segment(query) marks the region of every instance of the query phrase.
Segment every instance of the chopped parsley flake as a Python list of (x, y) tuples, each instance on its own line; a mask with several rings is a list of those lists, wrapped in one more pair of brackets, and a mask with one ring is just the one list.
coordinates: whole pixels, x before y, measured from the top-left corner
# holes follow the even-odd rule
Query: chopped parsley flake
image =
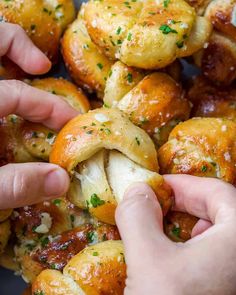
[(175, 227), (172, 229), (172, 234), (177, 237), (181, 236), (180, 235), (180, 231), (181, 231), (180, 227), (173, 226)]
[(131, 41), (132, 37), (132, 33), (128, 33), (127, 40), (130, 41)]
[(178, 41), (177, 40), (176, 45), (178, 48), (183, 48), (184, 44), (184, 42), (182, 41)]
[(97, 66), (101, 71), (103, 69), (103, 65), (100, 63), (98, 63)]
[(163, 4), (165, 8), (167, 8), (171, 0), (164, 0), (164, 3)]
[(95, 232), (91, 231), (92, 232), (88, 232), (87, 235), (87, 239), (89, 243), (93, 243), (95, 239)]
[(53, 204), (57, 206), (59, 206), (61, 204), (61, 200), (60, 199), (56, 199), (52, 201)]
[(203, 165), (201, 168), (202, 173), (203, 172), (206, 172), (207, 170), (207, 166)]
[(126, 78), (129, 83), (132, 83), (133, 81), (133, 77), (131, 73), (128, 73), (127, 77)]
[(100, 199), (95, 192), (94, 194), (92, 194), (90, 198), (90, 202), (92, 206), (93, 207), (95, 208), (104, 204), (105, 202), (105, 201)]
[(161, 25), (160, 29), (164, 35), (165, 33), (166, 35), (170, 33), (174, 33), (177, 34), (177, 31), (173, 29), (169, 26), (165, 24), (163, 25)]
[(117, 31), (116, 32), (117, 36), (118, 35), (120, 34), (122, 29), (120, 28), (122, 27), (118, 27)]
[(46, 247), (44, 246), (48, 245), (49, 241), (49, 238), (48, 237), (44, 237), (40, 239), (41, 245), (42, 247)]
[(55, 135), (51, 132), (49, 132), (47, 135), (47, 139), (50, 139)]
[(140, 141), (138, 137), (135, 137), (135, 140), (138, 145), (140, 145)]

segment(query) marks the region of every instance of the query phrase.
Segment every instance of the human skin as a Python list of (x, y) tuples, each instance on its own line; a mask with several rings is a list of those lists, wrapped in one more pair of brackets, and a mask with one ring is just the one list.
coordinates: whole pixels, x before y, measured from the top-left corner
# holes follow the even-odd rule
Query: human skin
[[(202, 294), (229, 295), (236, 293), (236, 226), (236, 191), (234, 187), (219, 180), (180, 175), (164, 176), (174, 191), (175, 201), (175, 209), (195, 215), (200, 218), (192, 233), (193, 238), (184, 244), (171, 242), (163, 233), (161, 208), (152, 190), (146, 184), (136, 184), (126, 192), (124, 200), (117, 209), (116, 220), (125, 246), (128, 275), (125, 295), (153, 294), (172, 295), (198, 295)], [(28, 163), (24, 164), (9, 164), (0, 168), (0, 208), (2, 209), (22, 206), (31, 204), (62, 195), (67, 191), (69, 184), (69, 179), (65, 171), (56, 165), (41, 163)], [(77, 114), (66, 102), (51, 94), (33, 88), (19, 81), (0, 81), (0, 117), (13, 113), (33, 122), (40, 122), (53, 129), (60, 129), (66, 122)], [(33, 74), (42, 74), (48, 71), (51, 65), (49, 61), (32, 43), (21, 28), (15, 25), (0, 23), (0, 56), (6, 55), (28, 73)]]
[(202, 178), (184, 175), (166, 175), (165, 180), (172, 187), (175, 198), (175, 210), (190, 213), (200, 218), (192, 233), (192, 239), (185, 243), (175, 243), (169, 240), (163, 233), (161, 208), (153, 192), (147, 185), (139, 183), (131, 187), (126, 193), (123, 201), (119, 206), (116, 213), (116, 219), (125, 248), (128, 277), (126, 283), (125, 295), (157, 294), (166, 295), (210, 295), (231, 295), (236, 294), (236, 209), (236, 189), (231, 185), (216, 179)]
[[(46, 199), (56, 198), (63, 195), (68, 189), (69, 185), (69, 178), (66, 172), (61, 168), (53, 164), (41, 163), (27, 163), (23, 164), (9, 164), (0, 168), (0, 209), (13, 208), (40, 202)], [(77, 112), (59, 97), (44, 91), (31, 87), (20, 81), (12, 80), (0, 80), (0, 118), (11, 114), (15, 114), (20, 116), (29, 121), (42, 123), (46, 126), (55, 130), (59, 130), (68, 121), (72, 118), (77, 115)], [(18, 65), (26, 72), (30, 74), (43, 74), (49, 71), (51, 64), (47, 57), (34, 45), (20, 26), (7, 23), (0, 23), (0, 57), (5, 55)]]

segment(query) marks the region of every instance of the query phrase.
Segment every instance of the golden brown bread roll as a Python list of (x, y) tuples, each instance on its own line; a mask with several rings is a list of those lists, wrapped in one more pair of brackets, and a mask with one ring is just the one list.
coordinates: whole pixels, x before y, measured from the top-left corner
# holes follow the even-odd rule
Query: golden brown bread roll
[(228, 85), (236, 78), (236, 48), (235, 41), (220, 32), (214, 31), (210, 38), (209, 42), (205, 44), (205, 49), (197, 53), (194, 57), (196, 65), (202, 68), (203, 74), (212, 81), (217, 84), (221, 84)]
[[(66, 31), (62, 40), (62, 54), (69, 72), (76, 83), (90, 92), (96, 92), (97, 96), (102, 99), (105, 94), (106, 100), (111, 99), (117, 100), (123, 96), (137, 84), (144, 75), (142, 72), (130, 67), (126, 66), (120, 62), (116, 62), (115, 64), (104, 55), (91, 39), (87, 31), (84, 21), (84, 5), (83, 3), (77, 18), (71, 26)], [(176, 61), (165, 69), (163, 69), (177, 80), (180, 79), (181, 68), (180, 63)]]
[(2, 145), (0, 151), (1, 165), (5, 164), (10, 163), (30, 162), (38, 160), (47, 160), (49, 156), (49, 152), (56, 136), (56, 133), (40, 124), (33, 123), (26, 121), (19, 117), (14, 115), (11, 115), (4, 118), (0, 119), (0, 132), (2, 140)]
[[(133, 68), (126, 66), (125, 70), (123, 64), (118, 62), (114, 64), (114, 62), (104, 55), (91, 39), (87, 31), (84, 20), (84, 9), (85, 3), (81, 7), (77, 18), (71, 26), (66, 31), (62, 40), (62, 54), (68, 69), (75, 82), (90, 92), (96, 92), (97, 96), (102, 99), (104, 95), (104, 89), (106, 98), (115, 96), (114, 99), (120, 98), (135, 86), (135, 82), (138, 82), (144, 75), (143, 73)], [(179, 79), (181, 70), (179, 62), (175, 62), (164, 70), (176, 79)], [(130, 78), (129, 79), (131, 73), (132, 77), (132, 82)]]
[(196, 117), (216, 117), (220, 118), (221, 117), (233, 120), (236, 120), (236, 89), (234, 84), (230, 86), (217, 86), (207, 79), (202, 76), (198, 76), (200, 77), (195, 78), (191, 87), (188, 92), (188, 98), (193, 102), (193, 108), (192, 115)]
[(116, 61), (111, 68), (109, 76), (107, 79), (104, 94), (103, 100), (106, 107), (110, 107), (114, 106), (131, 90), (144, 78), (145, 74), (145, 73), (137, 69), (130, 67), (126, 66), (126, 65), (119, 61)]
[(0, 210), (0, 222), (3, 222), (4, 221), (10, 217), (13, 210), (11, 209), (8, 209), (4, 210)]
[(215, 29), (231, 37), (232, 37), (232, 39), (236, 41), (236, 32), (235, 5), (235, 1), (233, 0), (213, 0), (215, 1), (211, 1), (207, 8), (205, 13), (206, 17), (208, 17), (213, 24)]
[(172, 240), (176, 242), (183, 242), (189, 240), (191, 237), (192, 230), (198, 220), (198, 218), (187, 213), (180, 212), (174, 211), (170, 211), (167, 215), (164, 220), (164, 227), (166, 235)]
[(196, 64), (202, 68), (204, 74), (215, 83), (221, 83), (225, 85), (229, 85), (236, 77), (236, 44), (235, 46), (236, 38), (236, 30), (235, 7), (235, 1), (229, 0), (214, 0), (216, 1), (211, 1), (207, 8), (204, 16), (212, 22), (214, 29), (213, 33), (208, 43), (206, 43), (203, 50), (196, 54), (195, 59)]
[(116, 0), (107, 0), (105, 1), (90, 1), (85, 6), (84, 18), (90, 36), (94, 43), (102, 50), (104, 54), (113, 59), (119, 59), (127, 65), (147, 69), (153, 69), (162, 68), (170, 64), (178, 57), (188, 56), (199, 50), (208, 39), (211, 32), (211, 24), (207, 19), (196, 16), (195, 10), (185, 2), (181, 0), (168, 2), (164, 1), (133, 1), (126, 5)]
[[(235, 141), (236, 131), (236, 124), (232, 121), (227, 119), (211, 118), (194, 118), (181, 123), (172, 130), (168, 142), (161, 147), (158, 153), (161, 173), (166, 174), (188, 174), (198, 176), (215, 177), (236, 185), (236, 145)], [(165, 229), (166, 233), (172, 240), (179, 241), (185, 241), (191, 238), (191, 232), (198, 219), (193, 216), (179, 212), (170, 212), (165, 219)]]
[(108, 225), (104, 225), (94, 226), (90, 224), (86, 224), (86, 225), (75, 228), (62, 233), (61, 235), (44, 237), (40, 239), (38, 243), (35, 243), (34, 248), (29, 248), (29, 244), (22, 244), (16, 247), (15, 251), (17, 260), (21, 268), (21, 274), (25, 281), (32, 283), (40, 272), (45, 269), (55, 269), (61, 271), (71, 258), (87, 246), (106, 240), (116, 240), (120, 238), (117, 230), (114, 226)]
[(38, 79), (34, 79), (28, 83), (32, 86), (59, 96), (66, 100), (68, 104), (70, 104), (73, 108), (82, 113), (88, 112), (89, 108), (90, 110), (90, 105), (88, 99), (81, 90), (72, 83), (62, 78), (55, 78), (49, 77), (51, 78)]
[[(138, 76), (138, 80), (134, 80), (135, 86), (121, 98), (120, 98), (114, 94), (112, 99), (111, 90), (109, 96), (104, 96), (104, 102), (107, 107), (115, 107), (121, 110), (128, 115), (130, 120), (136, 125), (137, 125), (146, 131), (154, 140), (158, 147), (166, 142), (171, 129), (181, 121), (184, 121), (188, 119), (190, 114), (190, 104), (184, 97), (184, 93), (180, 85), (168, 75), (164, 73), (153, 73), (146, 76), (140, 82), (138, 81), (143, 76)], [(128, 74), (131, 81), (134, 73), (133, 72), (129, 71)], [(112, 76), (108, 79), (107, 84), (113, 79)], [(124, 74), (123, 77), (127, 79), (128, 75)], [(121, 68), (121, 63), (120, 63), (119, 67)], [(123, 72), (127, 72), (124, 69)]]
[(14, 231), (17, 237), (17, 242), (14, 248), (17, 262), (19, 263), (22, 277), (28, 282), (32, 282), (41, 271), (48, 268), (61, 270), (69, 260), (86, 246), (102, 241), (112, 239), (120, 239), (117, 228), (113, 226), (98, 223), (94, 220), (85, 212), (75, 207), (65, 199), (57, 199), (51, 202), (46, 202), (32, 206), (27, 206), (14, 211), (14, 219), (12, 223)]
[(24, 208), (15, 209), (13, 213), (12, 229), (17, 239), (14, 249), (16, 260), (20, 266), (20, 273), (26, 282), (31, 282), (42, 270), (44, 268), (42, 264), (33, 259), (31, 256), (33, 250), (39, 247), (47, 245), (53, 237), (61, 234), (66, 231), (73, 229), (74, 220), (81, 219), (85, 222), (85, 217), (81, 211), (75, 212), (73, 207), (71, 208), (71, 204), (65, 199), (57, 199), (51, 202), (45, 202), (35, 205), (22, 207)]
[(72, 0), (48, 0), (50, 1), (42, 0), (25, 0), (20, 3), (17, 1), (10, 1), (0, 0), (0, 16), (4, 21), (19, 24), (26, 32), (38, 48), (39, 47), (54, 64), (57, 60), (60, 37), (66, 26), (75, 18), (75, 8)]
[[(42, 160), (47, 162), (51, 148), (56, 136), (56, 132), (40, 124), (30, 122), (26, 121), (19, 117), (11, 114), (10, 116), (0, 119), (0, 133), (2, 141), (2, 144), (0, 148), (0, 166), (12, 162), (29, 162)], [(90, 107), (88, 100), (81, 90), (71, 83), (63, 79), (49, 78), (43, 79), (36, 79), (32, 81), (28, 81), (28, 83), (35, 87), (52, 93), (60, 96), (70, 104), (74, 108), (80, 112), (83, 113), (88, 111)]]
[(79, 207), (86, 208), (101, 221), (114, 224), (114, 213), (117, 203), (121, 201), (124, 193), (127, 187), (134, 182), (141, 181), (146, 182), (152, 186), (156, 193), (158, 198), (162, 205), (165, 214), (171, 205), (172, 201), (170, 195), (170, 190), (164, 182), (163, 178), (158, 174), (158, 165), (155, 147), (148, 135), (141, 129), (130, 122), (124, 113), (118, 110), (104, 108), (95, 110), (77, 117), (72, 120), (60, 131), (50, 155), (50, 162), (57, 164), (64, 168), (73, 176), (69, 196), (70, 200)]
[(97, 243), (100, 241), (110, 240), (119, 240), (120, 238), (118, 231), (118, 229), (114, 226), (104, 224), (94, 225), (90, 224), (86, 224), (86, 225), (78, 227), (66, 232), (62, 233), (59, 238), (55, 238), (54, 241), (48, 243), (44, 248), (40, 250), (34, 251), (31, 255), (35, 260), (39, 262), (47, 268), (51, 268), (59, 270), (62, 270), (69, 260), (76, 254), (89, 245)]
[[(45, 202), (31, 206), (26, 206), (22, 208), (15, 209), (13, 213), (12, 228), (17, 238), (17, 247), (15, 247), (15, 251), (17, 260), (20, 263), (24, 277), (30, 280), (31, 276), (35, 276), (35, 271), (32, 271), (35, 264), (40, 271), (43, 266), (32, 261), (31, 254), (32, 250), (37, 249), (38, 246), (46, 246), (52, 238), (79, 226), (91, 221), (89, 216), (84, 212), (74, 206), (64, 198), (59, 198), (49, 202)], [(30, 263), (32, 267), (28, 267)]]
[(233, 184), (236, 184), (236, 140), (236, 123), (230, 120), (215, 118), (195, 118), (181, 123), (172, 130), (168, 142), (161, 147), (158, 153), (161, 173), (170, 173), (174, 174), (179, 173), (189, 174), (197, 176), (215, 177), (226, 181)]
[(64, 198), (59, 198), (55, 200), (50, 202), (45, 202), (30, 206), (27, 206), (14, 210), (13, 215), (14, 218), (12, 222), (14, 231), (19, 240), (32, 240), (37, 239), (40, 234), (54, 235), (59, 234), (70, 229), (72, 229), (73, 225), (76, 220), (72, 222), (72, 219), (79, 218), (83, 220), (87, 217), (81, 210), (76, 210), (73, 205)]
[(88, 247), (72, 258), (63, 270), (63, 274), (54, 270), (45, 270), (39, 275), (33, 284), (32, 289), (33, 294), (41, 294), (39, 293), (54, 295), (52, 294), (83, 295), (98, 295), (107, 294), (122, 295), (124, 291), (126, 275), (126, 268), (124, 256), (124, 249), (121, 241), (108, 241)]
[(98, 97), (102, 98), (105, 86), (106, 80), (109, 74), (112, 63), (106, 56), (101, 53), (95, 44), (91, 40), (84, 23), (83, 16), (83, 6), (82, 6), (79, 13), (77, 18), (69, 27), (66, 31), (63, 37), (62, 42), (62, 53), (66, 66), (75, 82), (90, 92), (97, 92)]
[(134, 161), (146, 168), (154, 171), (158, 169), (158, 163), (154, 146), (151, 140), (145, 132), (131, 123), (125, 114), (118, 110), (112, 109), (103, 108), (94, 110), (82, 115), (80, 115), (68, 122), (60, 132), (56, 140), (54, 147), (50, 156), (50, 161), (55, 162), (70, 172), (77, 166), (77, 164), (87, 159), (103, 148), (110, 149), (116, 149), (128, 156)]

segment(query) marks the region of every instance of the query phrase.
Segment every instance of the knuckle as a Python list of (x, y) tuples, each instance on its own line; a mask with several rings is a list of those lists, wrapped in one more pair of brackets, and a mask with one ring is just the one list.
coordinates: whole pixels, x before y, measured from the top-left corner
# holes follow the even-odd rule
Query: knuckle
[(24, 31), (22, 27), (20, 25), (16, 24), (9, 24), (13, 27), (10, 29), (14, 30), (15, 34), (20, 34), (24, 33)]
[(145, 197), (143, 195), (143, 199), (142, 197), (138, 197), (128, 198), (122, 201), (119, 205), (116, 211), (116, 214), (117, 218), (121, 219), (128, 218), (131, 212), (137, 212), (144, 205), (144, 201)]
[(17, 80), (11, 80), (11, 85), (13, 90), (14, 88), (14, 98), (16, 102), (17, 105), (19, 103), (21, 98), (22, 98), (27, 86), (26, 85), (24, 82)]
[(12, 194), (14, 199), (18, 199), (18, 198), (23, 196), (23, 194), (25, 191), (25, 186), (26, 182), (25, 182), (24, 178), (18, 171), (15, 166), (13, 166), (12, 187)]
[(1, 87), (12, 89), (16, 89), (17, 92), (22, 90), (25, 86), (25, 83), (21, 81), (13, 79), (11, 80), (1, 80), (0, 83)]
[(7, 171), (8, 180), (6, 183), (5, 192), (10, 198), (14, 202), (17, 204), (18, 201), (22, 198), (23, 198), (27, 190), (27, 183), (25, 178), (24, 175), (22, 175), (14, 164), (9, 164), (4, 167), (8, 170)]
[(214, 183), (215, 191), (220, 192), (224, 192), (224, 196), (226, 191), (227, 192), (230, 194), (234, 194), (235, 196), (236, 192), (236, 188), (233, 185), (222, 180), (214, 179)]
[(0, 24), (0, 28), (2, 28), (2, 29), (7, 31), (10, 35), (17, 35), (21, 34), (20, 35), (25, 32), (22, 27), (18, 24), (16, 24), (5, 22), (1, 22)]
[(8, 113), (11, 113), (15, 111), (13, 110), (17, 110), (20, 103), (21, 98), (24, 97), (24, 93), (26, 92), (26, 84), (21, 81), (15, 80), (3, 80), (1, 81), (0, 82), (0, 94), (9, 98), (7, 106), (8, 106)]
[(13, 84), (14, 87), (19, 91), (20, 91), (27, 86), (26, 85), (24, 82), (17, 80), (13, 80), (15, 79), (8, 81), (12, 84)]

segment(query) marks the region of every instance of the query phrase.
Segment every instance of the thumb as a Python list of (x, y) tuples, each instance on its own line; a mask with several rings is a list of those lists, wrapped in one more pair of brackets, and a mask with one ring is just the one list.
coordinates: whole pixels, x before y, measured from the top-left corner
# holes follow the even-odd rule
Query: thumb
[(69, 177), (65, 170), (53, 164), (41, 163), (28, 163), (24, 164), (9, 164), (0, 168), (0, 209), (14, 208), (41, 202), (48, 199), (59, 197), (66, 193), (69, 187)]
[[(125, 247), (126, 259), (128, 266), (136, 269), (140, 267), (144, 269), (144, 265), (150, 266), (153, 261), (153, 255), (158, 256), (163, 256), (163, 253), (166, 253), (167, 248), (171, 243), (163, 232), (163, 227), (162, 223), (163, 219), (161, 208), (153, 191), (147, 184), (141, 183), (137, 183), (129, 188), (124, 195), (124, 200), (119, 205), (116, 211), (116, 222)], [(141, 254), (143, 259), (139, 259)]]

